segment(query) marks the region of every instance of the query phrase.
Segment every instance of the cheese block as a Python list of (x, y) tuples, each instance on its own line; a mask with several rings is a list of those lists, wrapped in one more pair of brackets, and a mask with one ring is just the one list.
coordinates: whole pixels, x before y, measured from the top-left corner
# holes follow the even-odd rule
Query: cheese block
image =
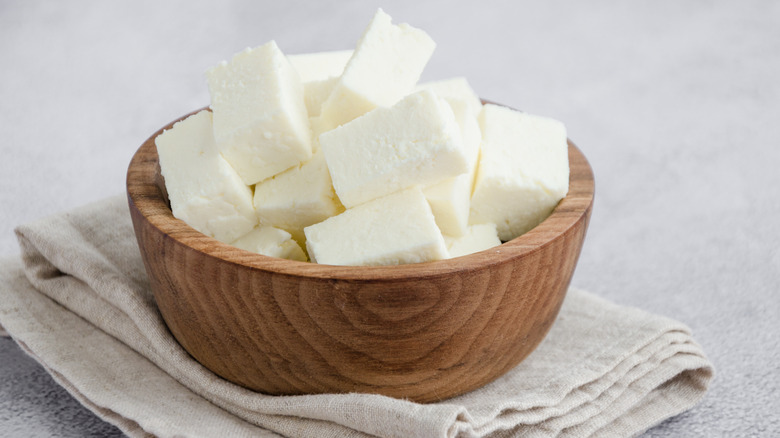
[(315, 263), (335, 265), (393, 265), (443, 259), (448, 255), (443, 238), (437, 227), (429, 206), (419, 188), (414, 188), (383, 197), (347, 210), (320, 223), (305, 228), (306, 243), (310, 257)]
[(155, 138), (160, 165), (173, 215), (197, 230), (228, 244), (251, 230), (258, 222), (252, 203), (252, 191), (241, 179), (236, 172), (223, 158), (217, 149), (212, 130), (212, 114), (206, 109), (178, 123)]
[(464, 77), (455, 77), (447, 79), (421, 83), (416, 86), (417, 90), (427, 89), (432, 91), (440, 97), (449, 101), (456, 100), (463, 101), (475, 118), (480, 113), (482, 105), (481, 100)]
[(327, 125), (326, 127), (320, 116), (313, 116), (315, 117), (310, 117), (310, 121), (312, 130), (312, 148), (314, 153), (320, 150), (320, 143), (319, 138), (321, 134), (331, 129)]
[(319, 116), (322, 104), (329, 96), (337, 84), (346, 64), (352, 55), (353, 50), (332, 51), (292, 55), (288, 55), (289, 60), (298, 73), (304, 89), (304, 97), (309, 117)]
[(322, 104), (330, 95), (338, 82), (338, 78), (336, 77), (304, 83), (304, 99), (307, 111), (310, 118), (320, 116)]
[(345, 66), (351, 57), (353, 52), (352, 50), (338, 50), (334, 51), (330, 51), (300, 54), (295, 54), (287, 55), (288, 59), (299, 75), (300, 81), (304, 84), (311, 82), (320, 81), (334, 77), (339, 77), (343, 72)]
[(335, 194), (324, 157), (321, 151), (314, 154), (313, 158), (304, 164), (292, 168), (260, 183), (255, 186), (254, 203), (257, 214), (262, 224), (280, 228), (290, 233), (297, 242), (303, 245), (305, 241), (303, 229), (308, 226), (323, 221), (329, 217), (341, 213), (344, 209)]
[(465, 233), (468, 226), (470, 207), (470, 198), (472, 185), (471, 174), (465, 173), (456, 177), (450, 178), (432, 186), (426, 188), (422, 191), (430, 205), (438, 226), (443, 234), (454, 236), (461, 236)]
[(438, 225), (443, 234), (454, 236), (462, 236), (466, 231), (468, 225), (470, 206), (470, 200), (478, 161), (481, 135), (477, 119), (473, 112), (472, 103), (468, 99), (457, 97), (451, 97), (447, 99), (452, 109), (461, 131), (468, 167), (468, 172), (445, 180), (425, 189), (424, 193), (430, 204)]
[(468, 164), (459, 128), (452, 110), (448, 104), (429, 91), (422, 91), (408, 96), (390, 108), (378, 108), (336, 129), (322, 133), (319, 137), (320, 147), (324, 153), (336, 193), (345, 207), (349, 208), (379, 197), (416, 185), (427, 186), (468, 171)]
[(270, 226), (261, 226), (255, 228), (248, 233), (241, 237), (231, 243), (235, 247), (267, 256), (307, 262), (308, 259), (299, 244), (294, 241), (289, 233), (283, 230)]
[(412, 92), (435, 47), (434, 41), (423, 31), (412, 27), (407, 24), (393, 25), (391, 17), (379, 9), (358, 42), (354, 51), (332, 93), (323, 104), (321, 114), (325, 123), (331, 128), (341, 125), (379, 106), (391, 106), (404, 96)]
[(303, 88), (297, 73), (275, 42), (271, 41), (265, 45), (236, 54), (230, 62), (223, 62), (207, 72), (208, 85), (211, 96), (211, 105), (214, 115), (214, 134), (218, 147), (225, 158), (236, 170), (247, 185), (252, 185), (311, 158), (311, 131), (303, 94)]
[(448, 250), (449, 258), (454, 258), (470, 254), (491, 248), (502, 244), (497, 234), (496, 225), (491, 223), (472, 225), (468, 227), (466, 232), (461, 237), (444, 236), (445, 244)]
[(501, 106), (490, 104), (484, 106), (479, 118), (482, 135), (482, 149), (471, 203), (470, 224), (495, 223), (501, 240), (508, 241), (532, 229), (548, 216), (557, 204), (567, 194), (569, 179), (568, 150), (565, 127), (561, 122), (548, 118), (523, 113)]

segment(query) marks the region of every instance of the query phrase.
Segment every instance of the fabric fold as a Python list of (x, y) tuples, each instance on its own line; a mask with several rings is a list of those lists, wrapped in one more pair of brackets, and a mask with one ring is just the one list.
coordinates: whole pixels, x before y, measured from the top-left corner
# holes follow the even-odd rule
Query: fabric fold
[(17, 228), (23, 265), (17, 260), (5, 260), (0, 269), (0, 324), (69, 391), (94, 412), (132, 436), (343, 436), (434, 437), (519, 436), (526, 437), (633, 436), (693, 406), (705, 393), (714, 370), (686, 326), (668, 318), (617, 305), (580, 290), (570, 288), (558, 319), (545, 340), (523, 363), (495, 381), (475, 391), (437, 403), (421, 404), (372, 394), (333, 394), (298, 396), (272, 396), (256, 393), (221, 379), (192, 359), (169, 333), (150, 293), (124, 197), (118, 196)]

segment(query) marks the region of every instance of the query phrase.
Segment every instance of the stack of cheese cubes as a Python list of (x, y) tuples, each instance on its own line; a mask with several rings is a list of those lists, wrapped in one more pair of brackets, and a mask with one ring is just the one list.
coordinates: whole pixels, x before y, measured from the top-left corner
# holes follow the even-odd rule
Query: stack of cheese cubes
[(335, 265), (382, 265), (422, 262), (460, 256), (494, 247), (526, 232), (541, 222), (567, 193), (569, 176), (566, 131), (560, 122), (490, 104), (483, 104), (463, 77), (418, 85), (418, 80), (436, 45), (426, 33), (405, 24), (393, 25), (389, 16), (379, 9), (353, 50), (284, 56), (274, 41), (238, 54), (206, 72), (212, 107), (175, 124), (155, 139), (173, 214), (194, 228), (225, 243), (265, 255)]

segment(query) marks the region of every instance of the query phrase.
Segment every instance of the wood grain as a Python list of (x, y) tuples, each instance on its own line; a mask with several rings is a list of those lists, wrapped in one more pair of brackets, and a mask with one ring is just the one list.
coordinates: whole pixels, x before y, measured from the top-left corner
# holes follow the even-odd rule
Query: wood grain
[(528, 233), (492, 249), (450, 260), (398, 266), (364, 267), (337, 267), (272, 258), (237, 249), (201, 234), (173, 216), (160, 187), (159, 168), (154, 139), (162, 129), (142, 144), (130, 163), (127, 176), (127, 194), (134, 227), (154, 296), (171, 333), (196, 360), (225, 379), (262, 393), (284, 395), (335, 392), (370, 392), (427, 403), (458, 395), (489, 383), (522, 361), (542, 341), (558, 314), (581, 250), (593, 204), (594, 177), (585, 156), (569, 142), (570, 191), (547, 219)]

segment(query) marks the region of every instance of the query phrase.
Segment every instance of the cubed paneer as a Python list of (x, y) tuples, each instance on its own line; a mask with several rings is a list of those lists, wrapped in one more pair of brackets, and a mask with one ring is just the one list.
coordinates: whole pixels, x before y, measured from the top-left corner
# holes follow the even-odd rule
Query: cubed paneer
[(260, 183), (255, 186), (254, 203), (260, 223), (280, 228), (289, 232), (298, 243), (305, 246), (304, 228), (338, 214), (345, 210), (335, 194), (322, 151), (314, 154), (313, 158), (304, 164), (292, 168)]
[(447, 247), (450, 258), (458, 257), (470, 254), (491, 248), (502, 244), (497, 234), (496, 224), (487, 223), (486, 224), (470, 225), (467, 229), (466, 233), (459, 237), (444, 236), (445, 243)]
[(478, 116), (482, 106), (481, 100), (465, 78), (461, 77), (455, 77), (447, 79), (435, 81), (431, 81), (418, 84), (416, 88), (418, 90), (427, 89), (432, 91), (442, 98), (449, 100), (459, 100), (464, 101), (468, 109), (474, 117)]
[(419, 188), (413, 188), (371, 201), (345, 211), (320, 223), (307, 227), (305, 233), (309, 255), (315, 263), (335, 265), (392, 265), (444, 259), (448, 255), (443, 238), (437, 226), (428, 204)]
[(470, 208), (470, 200), (478, 161), (481, 136), (477, 118), (474, 114), (470, 104), (465, 98), (451, 97), (447, 100), (450, 105), (460, 128), (468, 165), (468, 172), (451, 178), (424, 189), (424, 193), (430, 204), (437, 222), (443, 234), (454, 236), (462, 236), (467, 230)]
[(379, 106), (391, 106), (412, 91), (435, 48), (435, 43), (425, 32), (405, 24), (393, 25), (390, 16), (379, 9), (364, 32), (332, 93), (323, 104), (321, 111), (324, 123), (331, 128), (341, 125)]
[(345, 66), (351, 57), (353, 52), (352, 50), (337, 50), (331, 51), (287, 55), (288, 59), (299, 75), (301, 81), (304, 85), (309, 82), (318, 81), (341, 76)]
[(252, 185), (311, 158), (312, 152), (310, 123), (303, 96), (303, 87), (296, 71), (275, 43), (272, 41), (254, 49), (247, 49), (235, 55), (230, 62), (223, 62), (207, 72), (208, 85), (211, 96), (211, 108), (214, 114), (214, 135), (220, 151), (228, 162), (233, 166), (247, 185)]
[(228, 244), (251, 230), (258, 222), (252, 203), (252, 191), (220, 154), (215, 143), (212, 128), (212, 114), (206, 109), (177, 123), (170, 129), (155, 138), (160, 165), (173, 215), (197, 230)]
[(415, 185), (428, 186), (468, 171), (468, 163), (464, 149), (459, 126), (449, 105), (429, 91), (422, 91), (408, 96), (390, 108), (378, 108), (344, 125), (319, 135), (320, 147), (324, 153), (336, 193), (345, 207), (349, 208), (357, 205)]
[(304, 89), (304, 97), (309, 117), (319, 116), (322, 104), (329, 96), (337, 84), (346, 64), (352, 55), (353, 50), (333, 51), (288, 55), (289, 60), (298, 73)]
[(309, 117), (311, 118), (320, 116), (321, 108), (323, 103), (332, 92), (338, 82), (338, 77), (304, 83), (304, 95), (305, 103)]
[(299, 244), (293, 240), (291, 234), (285, 231), (271, 226), (259, 226), (230, 244), (244, 250), (272, 257), (301, 261), (307, 261), (308, 259)]
[(530, 230), (546, 218), (568, 191), (569, 175), (567, 138), (565, 126), (557, 120), (528, 114), (497, 105), (489, 104), (484, 106), (479, 118), (482, 135), (482, 149), (471, 203), (470, 224), (495, 223), (501, 240), (508, 241)]

